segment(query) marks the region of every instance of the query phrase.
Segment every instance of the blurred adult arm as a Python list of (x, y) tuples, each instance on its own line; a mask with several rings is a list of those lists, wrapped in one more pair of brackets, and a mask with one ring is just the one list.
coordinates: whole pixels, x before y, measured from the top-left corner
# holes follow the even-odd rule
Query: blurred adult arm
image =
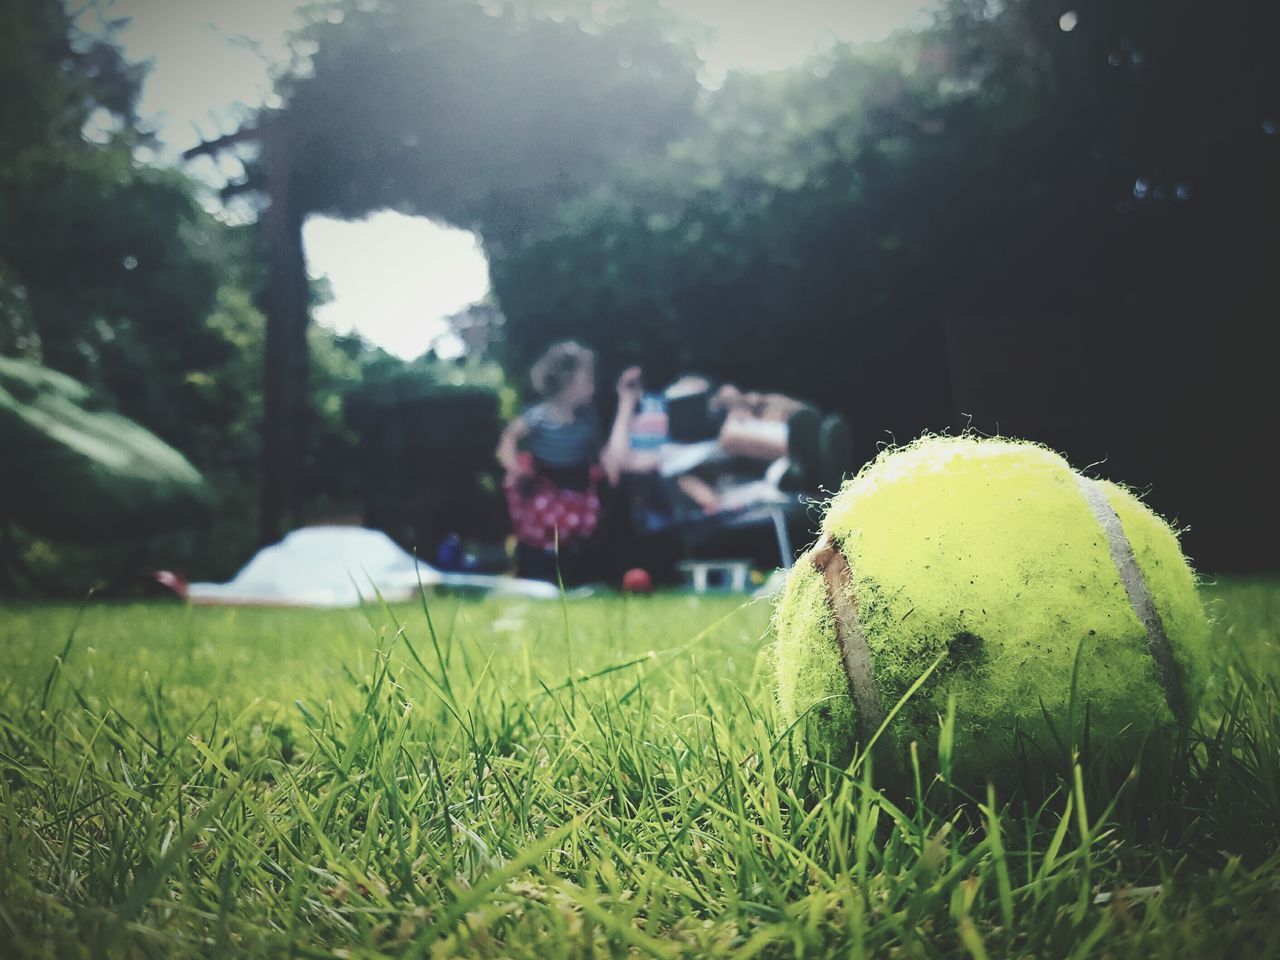
[(684, 474), (676, 478), (677, 487), (706, 513), (710, 514), (719, 511), (721, 505), (720, 496), (712, 486), (700, 478), (692, 474)]
[(785, 422), (798, 411), (811, 405), (796, 398), (780, 393), (754, 393), (747, 393), (746, 398), (755, 417), (764, 420)]
[(727, 455), (747, 457), (755, 460), (773, 461), (788, 454), (788, 437), (786, 421), (769, 420), (747, 415), (732, 415), (724, 422), (718, 437), (721, 448)]
[(599, 458), (611, 485), (616, 485), (623, 471), (628, 468), (631, 451), (630, 442), (630, 430), (636, 407), (643, 392), (640, 367), (632, 366), (623, 371), (616, 384), (618, 399), (617, 411), (607, 440)]

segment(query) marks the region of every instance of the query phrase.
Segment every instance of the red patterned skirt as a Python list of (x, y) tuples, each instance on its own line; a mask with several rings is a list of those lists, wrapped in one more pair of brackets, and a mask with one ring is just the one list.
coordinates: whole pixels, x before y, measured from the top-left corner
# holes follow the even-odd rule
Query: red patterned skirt
[(603, 474), (598, 465), (592, 465), (587, 486), (583, 491), (560, 488), (549, 478), (532, 472), (505, 483), (504, 489), (507, 505), (517, 539), (520, 543), (544, 551), (554, 550), (556, 546), (588, 540), (599, 528), (601, 509), (599, 486)]

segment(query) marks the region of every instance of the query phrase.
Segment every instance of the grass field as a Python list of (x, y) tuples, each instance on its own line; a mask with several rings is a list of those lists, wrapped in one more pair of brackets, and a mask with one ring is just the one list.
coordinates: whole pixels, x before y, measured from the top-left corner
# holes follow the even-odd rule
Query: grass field
[(865, 764), (849, 772), (806, 762), (776, 723), (767, 605), (680, 596), (593, 599), (562, 604), (439, 598), (423, 605), (336, 612), (233, 610), (160, 605), (0, 606), (0, 955), (343, 957), (867, 956), (888, 957), (1277, 957), (1280, 945), (1280, 582), (1228, 581), (1207, 587), (1227, 695), (1205, 708), (1195, 739), (1169, 781), (1140, 770), (1117, 789), (1087, 765), (1066, 767), (1049, 797), (970, 796), (927, 778), (904, 794), (877, 792)]

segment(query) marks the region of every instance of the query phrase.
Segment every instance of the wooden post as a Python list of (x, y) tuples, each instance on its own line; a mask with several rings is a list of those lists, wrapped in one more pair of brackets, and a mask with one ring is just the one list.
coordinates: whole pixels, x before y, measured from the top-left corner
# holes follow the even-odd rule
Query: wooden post
[(256, 128), (245, 129), (191, 149), (183, 155), (187, 159), (202, 154), (210, 154), (244, 140), (260, 141), (268, 204), (261, 221), (268, 268), (264, 305), (267, 321), (263, 378), (263, 412), (259, 499), (259, 537), (262, 544), (277, 542), (296, 518), (301, 468), (306, 449), (305, 437), (310, 417), (307, 401), (309, 354), (306, 336), (308, 321), (308, 285), (301, 231), (303, 214), (294, 197), (289, 129), (283, 115), (277, 115)]
[(293, 199), (288, 129), (279, 120), (262, 131), (263, 162), (270, 201), (262, 223), (268, 264), (267, 323), (263, 378), (264, 397), (259, 514), (260, 539), (264, 544), (278, 541), (291, 523), (298, 504), (300, 469), (305, 452), (304, 434), (307, 420), (306, 387), (308, 377), (307, 316), (307, 281), (301, 231), (302, 219)]

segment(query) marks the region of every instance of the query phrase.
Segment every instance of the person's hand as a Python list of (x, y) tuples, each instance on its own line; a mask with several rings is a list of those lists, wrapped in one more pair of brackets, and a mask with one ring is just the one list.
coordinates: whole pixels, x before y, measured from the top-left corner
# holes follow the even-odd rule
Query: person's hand
[(676, 482), (679, 489), (683, 492), (706, 514), (712, 514), (718, 512), (721, 508), (721, 498), (714, 488), (700, 478), (690, 474), (683, 474), (677, 478)]
[(633, 406), (637, 403), (643, 394), (642, 371), (639, 366), (632, 366), (623, 371), (617, 382), (617, 391), (620, 404), (626, 406)]
[(743, 393), (735, 386), (731, 384), (724, 384), (715, 391), (708, 404), (709, 411), (713, 413), (724, 413), (729, 416), (743, 409)]
[(536, 481), (536, 473), (531, 455), (522, 451), (515, 459), (514, 466), (506, 471), (504, 482), (505, 486), (514, 487), (523, 497), (528, 495)]

